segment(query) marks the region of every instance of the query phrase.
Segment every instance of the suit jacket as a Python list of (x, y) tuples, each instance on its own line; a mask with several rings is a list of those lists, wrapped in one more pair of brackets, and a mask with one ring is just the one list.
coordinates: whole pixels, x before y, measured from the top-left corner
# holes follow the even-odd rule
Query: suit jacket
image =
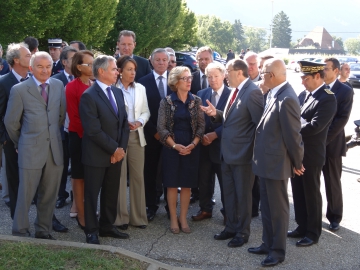
[(2, 145), (5, 141), (10, 140), (3, 121), (4, 119), (6, 110), (11, 88), (16, 84), (20, 83), (19, 82), (11, 71), (9, 73), (5, 75), (0, 78), (0, 142)]
[[(263, 96), (259, 88), (258, 88), (248, 79), (241, 90), (240, 88), (237, 96), (229, 110), (227, 116), (221, 111), (217, 110), (217, 113), (214, 119), (214, 122), (223, 122), (223, 125), (221, 141), (221, 159), (227, 164), (242, 165), (251, 164), (254, 144), (255, 130), (259, 122), (263, 112)], [(234, 88), (229, 95), (229, 98), (225, 106), (225, 111), (235, 90)]]
[[(209, 153), (211, 161), (215, 163), (221, 163), (220, 156), (220, 145), (222, 133), (222, 123), (215, 123), (211, 121), (210, 117), (205, 114), (205, 130), (204, 134), (211, 132), (215, 132), (217, 134), (218, 138), (213, 141), (210, 145), (206, 146), (200, 145), (201, 148), (205, 147), (209, 147)], [(224, 86), (224, 88), (216, 107), (217, 110), (224, 111), (224, 109), (231, 91), (228, 87)], [(202, 100), (202, 106), (208, 106), (206, 100), (211, 101), (212, 91), (211, 87), (201, 90), (197, 94)]]
[(301, 128), (300, 117), (300, 107), (299, 100), (290, 84), (286, 83), (283, 87), (280, 88), (274, 97), (272, 97), (268, 106), (264, 112), (256, 129), (256, 133), (253, 160), (253, 170), (254, 174), (260, 177), (276, 180), (284, 180), (293, 176), (293, 167), (301, 168), (304, 149), (302, 139), (300, 132)]
[[(133, 55), (133, 59), (135, 60), (137, 64), (137, 68), (135, 77), (135, 81), (138, 82), (140, 78), (141, 78), (150, 73), (151, 73), (152, 69), (151, 69), (149, 60), (139, 56), (135, 55)], [(120, 58), (119, 57), (119, 55), (117, 55), (116, 59)]]
[(66, 108), (66, 104), (63, 85), (60, 81), (50, 78), (49, 85), (48, 104), (46, 104), (33, 78), (29, 79), (14, 86), (11, 90), (5, 117), (4, 122), (9, 135), (15, 146), (18, 150), (18, 162), (20, 168), (29, 169), (41, 169), (45, 165), (48, 155), (48, 149), (50, 148), (56, 165), (63, 165), (63, 153), (62, 142), (60, 132), (60, 126), (64, 123)]
[(63, 70), (64, 69), (62, 65), (60, 60), (59, 60), (56, 65), (52, 68), (52, 72), (51, 76), (53, 76), (57, 74)]
[(99, 167), (109, 167), (111, 164), (110, 159), (118, 147), (122, 148), (126, 151), (129, 135), (129, 130), (123, 95), (120, 89), (113, 86), (111, 88), (114, 95), (118, 110), (118, 113), (116, 114), (108, 98), (99, 85), (96, 82), (86, 90), (82, 95), (80, 101), (80, 106), (79, 111), (82, 124), (84, 131), (82, 141), (82, 161), (84, 165)]
[[(140, 117), (143, 121), (144, 123), (145, 124), (137, 129), (139, 134), (140, 144), (143, 148), (146, 144), (146, 142), (144, 134), (144, 127), (145, 125), (148, 121), (150, 117), (150, 110), (149, 110), (145, 87), (139, 83), (135, 83), (135, 109), (134, 107), (135, 113), (135, 120), (139, 119)], [(126, 112), (128, 112), (128, 104), (126, 99), (124, 99), (125, 104)]]
[[(155, 79), (154, 75), (151, 71), (151, 73), (143, 77), (139, 80), (139, 83), (143, 85), (145, 87), (148, 104), (150, 112), (150, 116), (149, 120), (145, 126), (144, 129), (145, 138), (148, 144), (150, 142), (149, 141), (153, 140), (154, 136), (157, 132), (158, 111), (159, 109), (161, 98)], [(168, 85), (167, 88), (167, 95), (170, 95), (172, 92)]]
[(193, 79), (191, 83), (191, 87), (190, 92), (196, 95), (197, 95), (197, 92), (202, 89), (202, 81), (200, 77), (200, 72), (199, 70), (192, 73)]
[(328, 94), (325, 90), (325, 84), (312, 95), (308, 100), (304, 105), (305, 98), (308, 92), (304, 91), (299, 95), (299, 99), (301, 107), (301, 116), (307, 123), (301, 125), (301, 133), (304, 146), (304, 156), (303, 163), (304, 167), (309, 166), (317, 166), (321, 167), (325, 164), (326, 144), (326, 140), (329, 126), (336, 112), (336, 99), (334, 94)]
[(330, 157), (336, 157), (345, 156), (347, 149), (345, 139), (345, 135), (344, 128), (350, 116), (351, 111), (353, 102), (353, 90), (338, 80), (336, 80), (331, 90), (335, 95), (337, 102), (337, 110), (335, 115), (329, 128), (327, 139), (326, 155)]
[(64, 87), (68, 84), (69, 80), (68, 82), (68, 79), (65, 74), (64, 71), (62, 71), (52, 76), (52, 78), (58, 79), (59, 80), (63, 83)]

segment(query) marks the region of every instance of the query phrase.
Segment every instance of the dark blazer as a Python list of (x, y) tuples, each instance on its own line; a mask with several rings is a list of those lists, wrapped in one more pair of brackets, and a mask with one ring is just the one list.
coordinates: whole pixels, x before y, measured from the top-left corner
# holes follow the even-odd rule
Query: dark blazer
[(65, 74), (64, 71), (62, 71), (52, 76), (52, 78), (58, 79), (58, 80), (62, 81), (63, 85), (64, 83), (64, 88), (68, 83), (69, 82), (68, 79)]
[[(204, 146), (200, 144), (200, 147), (209, 147), (209, 153), (211, 161), (215, 163), (221, 163), (220, 156), (220, 145), (222, 133), (222, 123), (215, 123), (211, 121), (210, 117), (205, 114), (205, 130), (204, 134), (211, 132), (216, 132), (218, 138), (213, 141), (209, 146)], [(224, 111), (224, 109), (231, 91), (226, 85), (224, 88), (216, 107), (217, 110)], [(206, 100), (211, 101), (212, 91), (210, 87), (205, 89), (201, 90), (197, 93), (202, 100), (203, 106), (208, 106)]]
[(79, 110), (84, 133), (82, 140), (82, 161), (84, 165), (98, 167), (108, 167), (111, 165), (110, 160), (116, 149), (120, 147), (126, 150), (129, 136), (129, 129), (123, 95), (121, 90), (113, 86), (111, 88), (116, 100), (118, 110), (118, 114), (115, 113), (108, 98), (98, 84), (96, 82), (82, 94), (80, 101), (80, 108)]
[(64, 69), (61, 63), (61, 60), (59, 60), (55, 66), (55, 67), (52, 68), (52, 72), (51, 76), (53, 76), (57, 74), (63, 70)]
[(10, 139), (6, 130), (3, 120), (4, 119), (7, 107), (7, 103), (9, 98), (11, 88), (16, 84), (20, 83), (19, 82), (11, 71), (9, 73), (5, 75), (0, 78), (0, 143), (2, 144), (6, 141)]
[[(158, 111), (159, 109), (161, 98), (155, 79), (153, 72), (151, 72), (151, 73), (143, 77), (139, 80), (139, 83), (143, 85), (146, 89), (146, 93), (150, 112), (150, 116), (149, 120), (144, 127), (144, 131), (145, 139), (147, 143), (153, 140), (154, 136), (157, 132)], [(167, 95), (170, 95), (172, 92), (168, 85), (167, 88)]]
[(308, 92), (304, 91), (299, 95), (299, 99), (301, 107), (301, 117), (308, 122), (301, 125), (301, 133), (304, 146), (304, 156), (303, 163), (304, 167), (309, 166), (322, 166), (325, 164), (326, 144), (327, 133), (331, 122), (336, 112), (336, 99), (334, 94), (330, 94), (325, 91), (325, 85), (316, 91), (314, 95), (310, 96), (306, 104), (303, 103)]
[(253, 171), (255, 175), (263, 178), (277, 180), (285, 180), (293, 176), (293, 167), (301, 168), (303, 157), (304, 148), (300, 132), (301, 128), (300, 119), (300, 107), (298, 98), (290, 84), (286, 83), (283, 87), (280, 88), (274, 97), (272, 97), (268, 106), (264, 112), (260, 121), (256, 129), (256, 133), (253, 160)]
[(202, 89), (200, 74), (200, 70), (196, 71), (192, 73), (193, 79), (191, 83), (191, 87), (190, 92), (196, 95), (197, 95), (197, 92)]
[(141, 78), (150, 73), (151, 73), (152, 70), (150, 66), (149, 60), (139, 56), (135, 55), (133, 55), (133, 59), (135, 60), (137, 64), (137, 68), (136, 72), (135, 81), (138, 82), (140, 78)]
[[(247, 80), (247, 81), (237, 95), (237, 96), (229, 110), (227, 116), (226, 113), (227, 107), (230, 100), (229, 98), (227, 101), (224, 112), (217, 110), (217, 113), (214, 119), (214, 122), (223, 123), (221, 142), (221, 159), (228, 165), (250, 165), (252, 161), (255, 130), (261, 118), (263, 111), (263, 96), (260, 90), (251, 80)], [(231, 98), (235, 90), (234, 88), (230, 94)]]
[(3, 67), (1, 71), (0, 70), (0, 75), (4, 75), (10, 72), (10, 69), (8, 64), (6, 60), (2, 59), (0, 62), (2, 61), (2, 63), (1, 62), (0, 65), (2, 64), (3, 65)]
[(351, 111), (353, 102), (353, 90), (338, 80), (336, 80), (331, 90), (335, 95), (337, 102), (337, 111), (329, 128), (327, 139), (326, 155), (330, 157), (336, 157), (345, 156), (347, 149), (345, 139), (345, 135), (344, 128), (350, 116)]

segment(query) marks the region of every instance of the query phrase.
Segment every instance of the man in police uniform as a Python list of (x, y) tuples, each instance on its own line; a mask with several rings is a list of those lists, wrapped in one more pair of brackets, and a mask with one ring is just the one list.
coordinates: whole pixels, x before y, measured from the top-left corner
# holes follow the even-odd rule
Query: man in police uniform
[(60, 56), (62, 45), (62, 39), (56, 38), (52, 39), (48, 39), (49, 54), (50, 54), (53, 61), (53, 66), (51, 76), (52, 76), (58, 73), (63, 70), (63, 68), (60, 60)]
[(295, 213), (295, 219), (298, 225), (296, 229), (288, 232), (287, 236), (294, 238), (303, 238), (295, 244), (299, 247), (310, 246), (318, 242), (322, 229), (322, 198), (320, 190), (320, 177), (322, 168), (325, 163), (326, 149), (326, 139), (330, 124), (336, 112), (336, 99), (334, 93), (329, 90), (325, 85), (324, 80), (324, 70), (325, 64), (309, 62), (310, 61), (299, 61), (302, 74), (301, 78), (306, 90), (299, 94), (299, 98), (301, 109), (301, 133), (304, 146), (304, 153), (303, 164), (305, 168), (304, 174), (291, 179)]

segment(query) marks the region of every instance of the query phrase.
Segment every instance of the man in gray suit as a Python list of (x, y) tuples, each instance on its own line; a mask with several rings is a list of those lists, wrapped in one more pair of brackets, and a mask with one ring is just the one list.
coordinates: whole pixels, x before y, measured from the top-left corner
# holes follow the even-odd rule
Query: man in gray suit
[(260, 263), (264, 266), (273, 266), (285, 260), (286, 241), (289, 219), (289, 204), (287, 190), (288, 178), (295, 174), (302, 175), (304, 171), (302, 163), (304, 149), (300, 132), (301, 128), (300, 117), (300, 107), (298, 98), (290, 84), (286, 80), (286, 68), (284, 62), (278, 59), (270, 59), (265, 61), (262, 73), (264, 80), (264, 84), (271, 89), (268, 94), (264, 112), (259, 124), (256, 129), (256, 135), (254, 148), (253, 165), (253, 172), (259, 177), (260, 181), (261, 212), (263, 227), (262, 245), (255, 248), (249, 248), (248, 251), (255, 254), (267, 254), (266, 259)]
[(37, 214), (35, 222), (35, 238), (54, 239), (49, 233), (52, 225), (52, 218), (63, 167), (63, 156), (60, 127), (65, 118), (65, 102), (64, 87), (61, 81), (50, 78), (53, 62), (50, 55), (45, 52), (38, 52), (31, 56), (30, 65), (30, 70), (33, 76), (27, 80), (14, 86), (11, 90), (4, 122), (10, 138), (18, 152), (19, 182), (18, 198), (13, 223), (12, 234), (19, 236), (30, 236), (28, 214), (32, 199), (38, 189)]
[(255, 129), (259, 122), (263, 112), (263, 96), (261, 92), (249, 78), (247, 73), (248, 69), (246, 64), (242, 59), (228, 61), (226, 68), (229, 85), (234, 88), (230, 94), (224, 112), (218, 110), (207, 100), (209, 107), (202, 107), (203, 111), (208, 115), (214, 117), (212, 122), (223, 122), (222, 136), (221, 141), (221, 154), (223, 181), (223, 191), (225, 200), (226, 224), (225, 229), (220, 233), (213, 236), (217, 240), (224, 240), (232, 238), (228, 245), (230, 247), (239, 247), (248, 242), (250, 233), (250, 229), (252, 206), (252, 189), (254, 181), (254, 176), (251, 165), (254, 145)]

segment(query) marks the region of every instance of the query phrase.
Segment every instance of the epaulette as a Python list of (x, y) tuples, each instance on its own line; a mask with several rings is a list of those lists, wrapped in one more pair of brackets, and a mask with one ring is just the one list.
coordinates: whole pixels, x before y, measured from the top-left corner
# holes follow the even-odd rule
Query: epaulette
[(333, 94), (335, 93), (330, 90), (331, 89), (326, 88), (324, 89), (327, 94)]

